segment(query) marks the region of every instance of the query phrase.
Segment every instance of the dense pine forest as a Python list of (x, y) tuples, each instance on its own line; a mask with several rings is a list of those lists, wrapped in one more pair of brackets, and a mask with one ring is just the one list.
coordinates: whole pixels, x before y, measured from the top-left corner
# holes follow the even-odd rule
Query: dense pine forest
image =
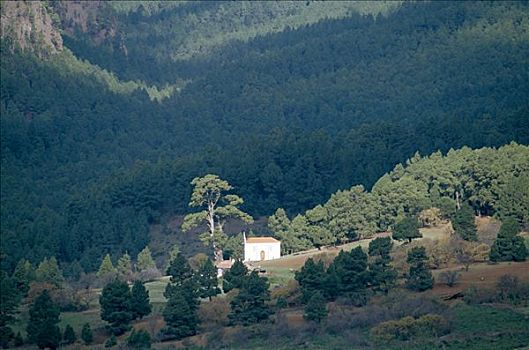
[[(488, 339), (479, 339), (479, 325), (465, 329), (466, 321), (489, 317), (480, 304), (501, 303), (527, 308), (528, 286), (515, 275), (527, 255), (529, 218), (529, 4), (522, 2), (219, 1), (50, 1), (1, 1), (0, 130), (0, 254), (1, 274), (0, 347), (33, 343), (41, 348), (78, 343), (111, 346), (125, 342), (132, 348), (150, 348), (150, 341), (174, 341), (204, 333), (215, 339), (219, 327), (247, 327), (260, 321), (268, 325), (261, 330), (249, 328), (248, 338), (224, 339), (217, 348), (244, 348), (247, 339), (256, 350), (271, 345), (262, 339), (284, 341), (287, 347), (352, 344), (356, 348), (486, 348)], [(264, 235), (279, 238), (286, 265), (268, 265), (270, 281), (262, 277), (261, 265), (253, 272), (238, 260), (219, 283), (212, 259), (242, 259), (243, 231), (249, 236)], [(461, 276), (457, 270), (429, 271), (478, 264), (480, 269), (502, 268), (513, 265), (513, 274), (498, 277), (495, 290), (478, 291), (469, 283), (485, 276), (464, 276), (460, 292), (450, 292)], [(501, 311), (506, 329), (499, 332), (497, 349), (526, 345), (526, 317), (510, 309)], [(208, 186), (222, 188), (221, 210), (208, 223), (201, 208), (207, 200), (197, 197)], [(97, 309), (105, 325), (78, 317), (77, 312)], [(402, 294), (431, 292), (443, 303)], [(307, 328), (294, 328), (296, 312), (301, 312)], [(466, 306), (454, 309), (450, 301), (463, 298)], [(60, 317), (67, 313), (68, 324), (57, 326)], [(164, 328), (154, 330), (163, 317)]]
[[(2, 228), (7, 267), (11, 269), (22, 256), (37, 262), (50, 255), (68, 263), (82, 256), (85, 268), (90, 270), (106, 251), (138, 251), (149, 242), (148, 226), (174, 214), (186, 214), (191, 179), (212, 171), (229, 180), (245, 200), (244, 209), (255, 216), (270, 215), (281, 206), (292, 216), (325, 201), (334, 192), (359, 183), (369, 190), (379, 177), (418, 151), (422, 154), (462, 147), (498, 146), (512, 141), (529, 142), (527, 83), (526, 4), (517, 2), (496, 4), (456, 3), (405, 4), (361, 12), (336, 8), (334, 18), (318, 22), (306, 13), (307, 23), (287, 25), (280, 31), (262, 27), (263, 18), (245, 23), (225, 23), (227, 33), (239, 33), (247, 27), (260, 28), (255, 36), (213, 44), (209, 50), (181, 54), (178, 59), (148, 57), (164, 54), (146, 45), (165, 45), (168, 32), (163, 30), (171, 18), (206, 12), (213, 16), (214, 3), (192, 4), (166, 8), (118, 10), (103, 5), (95, 9), (96, 25), (83, 30), (83, 23), (76, 24), (61, 4), (50, 3), (47, 10), (60, 17), (54, 24), (63, 27), (64, 48), (58, 53), (39, 56), (29, 50), (20, 50), (7, 35), (2, 42)], [(180, 86), (160, 102), (150, 99), (146, 89), (166, 83), (161, 76)]]

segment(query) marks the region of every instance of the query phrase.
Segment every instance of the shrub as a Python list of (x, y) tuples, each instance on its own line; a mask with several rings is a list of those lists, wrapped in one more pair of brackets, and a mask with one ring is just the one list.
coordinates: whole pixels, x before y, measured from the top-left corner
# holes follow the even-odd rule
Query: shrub
[(386, 342), (396, 340), (404, 341), (420, 337), (435, 337), (447, 333), (449, 329), (447, 320), (438, 314), (427, 314), (416, 319), (410, 316), (407, 316), (398, 320), (394, 320), (383, 322), (371, 329), (371, 335), (374, 340), (378, 342)]
[(81, 338), (86, 345), (89, 345), (93, 340), (93, 334), (90, 325), (87, 323), (86, 322), (83, 326), (81, 333)]
[(326, 308), (326, 301), (320, 292), (313, 293), (306, 306), (304, 310), (304, 318), (309, 321), (313, 321), (319, 323), (327, 317), (328, 312)]
[(117, 345), (117, 340), (115, 336), (116, 335), (111, 335), (111, 337), (106, 340), (105, 345), (104, 343), (105, 348), (110, 348), (116, 345)]
[(439, 277), (440, 281), (450, 287), (452, 287), (456, 284), (458, 279), (459, 279), (460, 274), (456, 271), (452, 270), (453, 271), (445, 271), (441, 273), (440, 273)]
[(497, 294), (495, 290), (488, 288), (478, 288), (473, 285), (464, 291), (463, 299), (466, 303), (471, 304), (476, 304), (491, 303), (496, 300)]
[(143, 282), (147, 282), (155, 280), (161, 277), (162, 275), (160, 271), (155, 267), (153, 268), (149, 268), (138, 272), (137, 276), (139, 280)]
[(288, 307), (288, 303), (286, 299), (283, 297), (279, 297), (276, 301), (276, 308), (280, 310), (280, 309), (284, 309), (284, 308)]
[(517, 277), (512, 275), (507, 274), (500, 277), (497, 282), (498, 293), (498, 297), (499, 301), (506, 301), (514, 304), (518, 304), (522, 301), (529, 301), (529, 283), (522, 283)]
[(151, 338), (148, 332), (144, 330), (140, 330), (138, 331), (132, 330), (132, 331), (128, 338), (127, 339), (127, 344), (130, 349), (136, 349), (140, 350), (145, 349), (150, 349), (151, 347)]
[(214, 298), (209, 302), (205, 303), (201, 303), (199, 307), (198, 314), (202, 327), (208, 329), (212, 329), (226, 326), (228, 323), (228, 315), (230, 312), (230, 300), (227, 298)]
[(76, 335), (73, 329), (70, 325), (66, 325), (63, 337), (65, 344), (71, 344), (75, 343), (76, 339)]

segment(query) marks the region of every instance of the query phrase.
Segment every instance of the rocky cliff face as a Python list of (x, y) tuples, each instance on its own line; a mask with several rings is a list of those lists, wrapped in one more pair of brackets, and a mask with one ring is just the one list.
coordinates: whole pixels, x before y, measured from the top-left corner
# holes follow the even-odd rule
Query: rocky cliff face
[(38, 1), (3, 1), (0, 6), (1, 20), (0, 35), (12, 48), (17, 47), (27, 51), (31, 51), (42, 57), (61, 51), (63, 48), (63, 42), (59, 30), (59, 17), (48, 7), (47, 3)]
[(97, 44), (101, 43), (103, 40), (116, 34), (116, 23), (108, 4), (103, 1), (97, 0), (91, 1), (61, 1), (54, 3), (54, 9), (60, 18), (65, 35), (74, 35), (76, 30), (89, 34), (92, 40)]

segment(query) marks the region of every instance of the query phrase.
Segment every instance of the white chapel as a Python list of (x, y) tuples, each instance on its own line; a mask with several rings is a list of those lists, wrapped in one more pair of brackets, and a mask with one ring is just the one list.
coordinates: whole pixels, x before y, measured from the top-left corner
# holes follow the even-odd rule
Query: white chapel
[(252, 237), (246, 238), (246, 235), (244, 234), (244, 262), (259, 261), (277, 259), (281, 257), (281, 242), (272, 237)]

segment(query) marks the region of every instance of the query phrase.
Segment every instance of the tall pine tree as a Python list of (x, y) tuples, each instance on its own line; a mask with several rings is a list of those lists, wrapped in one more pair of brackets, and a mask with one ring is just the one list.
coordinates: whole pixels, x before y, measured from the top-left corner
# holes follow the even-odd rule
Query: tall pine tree
[(112, 333), (116, 335), (121, 335), (130, 328), (130, 323), (133, 318), (133, 314), (130, 309), (131, 301), (131, 295), (129, 287), (126, 282), (116, 280), (106, 285), (103, 289), (99, 301), (101, 308), (101, 319), (106, 321), (109, 323), (109, 327)]
[(517, 236), (520, 230), (518, 222), (515, 218), (511, 217), (505, 219), (501, 226), (496, 239), (491, 249), (489, 259), (494, 262), (501, 261), (525, 261), (529, 254), (523, 238), (519, 236)]
[(305, 303), (309, 301), (313, 293), (324, 290), (325, 278), (325, 269), (323, 263), (320, 261), (316, 263), (312, 258), (308, 258), (301, 270), (295, 273), (295, 278), (298, 282), (300, 286), (302, 293), (302, 298)]
[(367, 301), (367, 287), (369, 280), (369, 274), (367, 270), (367, 256), (360, 246), (348, 252), (341, 251), (332, 264), (337, 277), (338, 287), (338, 296), (344, 296), (355, 305), (359, 306), (364, 305)]
[(236, 260), (230, 269), (224, 274), (223, 279), (223, 291), (226, 293), (233, 289), (242, 287), (243, 280), (248, 273), (248, 269), (241, 260)]
[(271, 310), (267, 303), (270, 299), (267, 279), (263, 277), (259, 277), (255, 270), (251, 274), (244, 278), (239, 294), (231, 301), (231, 312), (228, 316), (232, 324), (236, 324), (249, 325), (268, 319), (271, 313)]
[(196, 334), (198, 328), (199, 320), (197, 313), (197, 303), (193, 301), (190, 302), (190, 296), (194, 295), (194, 290), (189, 290), (190, 286), (185, 283), (183, 285), (174, 287), (173, 292), (171, 293), (163, 313), (166, 326), (162, 331), (162, 333), (166, 339), (181, 339)]
[(220, 293), (219, 286), (218, 288), (217, 270), (210, 259), (207, 259), (200, 267), (197, 273), (197, 278), (198, 296), (202, 298), (208, 298), (210, 299)]
[(150, 314), (152, 309), (149, 298), (149, 294), (144, 285), (141, 281), (135, 281), (131, 291), (130, 310), (132, 313), (134, 319), (140, 319)]
[(59, 346), (62, 336), (61, 332), (58, 326), (60, 312), (58, 307), (52, 300), (47, 290), (44, 290), (35, 300), (31, 306), (29, 312), (29, 319), (27, 327), (28, 340), (42, 349), (46, 348), (55, 349)]
[(407, 287), (412, 290), (417, 291), (424, 291), (433, 287), (433, 277), (430, 271), (427, 266), (427, 262), (428, 258), (424, 247), (413, 247), (408, 253), (407, 261), (409, 265), (409, 270), (407, 282)]
[(390, 237), (386, 237), (382, 238), (377, 238), (370, 242), (368, 251), (371, 261), (369, 264), (369, 269), (371, 277), (371, 285), (375, 291), (380, 291), (386, 294), (395, 285), (397, 277), (397, 271), (390, 265), (391, 261), (390, 253), (393, 245)]
[(117, 270), (118, 276), (122, 279), (126, 281), (130, 281), (132, 274), (132, 267), (131, 258), (129, 254), (125, 252), (119, 259), (117, 263)]
[(138, 254), (137, 259), (137, 263), (136, 268), (138, 272), (156, 268), (156, 265), (152, 257), (151, 252), (148, 246), (147, 246)]
[(455, 214), (452, 222), (454, 230), (462, 239), (469, 241), (477, 241), (477, 228), (476, 228), (474, 212), (471, 206), (466, 203), (464, 203), (461, 207)]
[(98, 278), (103, 278), (111, 276), (115, 274), (116, 270), (113, 265), (112, 261), (109, 254), (106, 254), (102, 261), (96, 276), (100, 277)]
[(326, 308), (326, 300), (319, 291), (315, 291), (311, 296), (307, 304), (304, 309), (304, 318), (309, 321), (313, 321), (319, 323), (327, 317), (328, 312)]
[(414, 238), (418, 238), (423, 237), (419, 230), (418, 221), (417, 217), (411, 216), (413, 217), (407, 217), (395, 224), (392, 235), (393, 239), (398, 240), (408, 240), (410, 243)]
[(19, 303), (20, 303), (21, 297), (19, 290), (17, 290), (17, 283), (14, 278), (9, 278), (4, 271), (0, 269), (0, 346), (7, 348), (11, 339), (14, 335), (12, 329), (8, 326), (15, 319), (14, 316), (16, 314)]

